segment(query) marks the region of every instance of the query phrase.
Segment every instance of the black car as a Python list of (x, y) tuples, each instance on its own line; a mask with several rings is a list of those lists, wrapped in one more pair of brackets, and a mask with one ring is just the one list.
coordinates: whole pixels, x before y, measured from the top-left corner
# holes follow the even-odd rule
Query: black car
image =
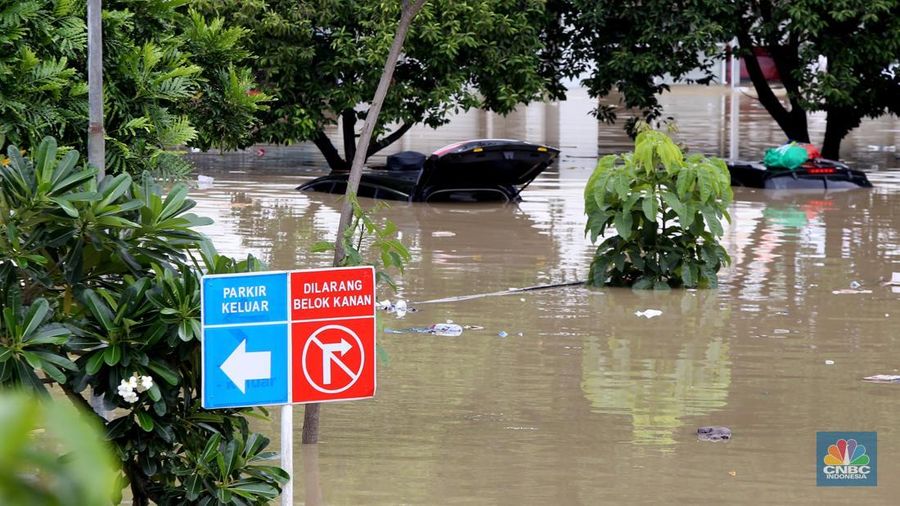
[[(388, 156), (386, 166), (364, 169), (357, 195), (372, 198), (424, 202), (462, 202), (519, 201), (520, 193), (542, 172), (553, 163), (559, 152), (556, 148), (516, 140), (496, 139), (482, 139), (456, 143), (437, 150), (429, 156), (413, 151), (407, 151)], [(344, 194), (350, 172), (333, 172), (299, 186), (298, 190)]]
[(866, 188), (873, 187), (864, 172), (852, 169), (840, 162), (821, 158), (816, 158), (806, 162), (796, 169), (768, 167), (760, 162), (732, 161), (726, 161), (730, 173), (732, 186), (739, 186), (769, 189), (835, 189)]

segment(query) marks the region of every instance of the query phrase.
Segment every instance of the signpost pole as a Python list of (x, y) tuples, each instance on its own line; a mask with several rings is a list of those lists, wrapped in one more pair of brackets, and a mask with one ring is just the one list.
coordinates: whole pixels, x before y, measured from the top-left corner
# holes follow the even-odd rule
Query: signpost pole
[(283, 486), (281, 496), (281, 506), (293, 506), (293, 407), (290, 403), (281, 407), (281, 468), (285, 470), (290, 477), (289, 481)]

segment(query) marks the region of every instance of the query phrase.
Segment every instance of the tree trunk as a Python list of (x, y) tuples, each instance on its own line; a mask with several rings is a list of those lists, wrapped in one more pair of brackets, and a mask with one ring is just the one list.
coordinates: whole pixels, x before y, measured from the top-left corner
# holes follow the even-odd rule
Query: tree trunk
[(348, 169), (347, 163), (339, 154), (331, 141), (324, 132), (320, 130), (316, 134), (312, 140), (324, 157), (329, 166), (332, 171), (347, 171)]
[(89, 113), (88, 138), (88, 164), (98, 169), (97, 180), (101, 180), (105, 174), (105, 138), (103, 114), (103, 68), (102, 45), (102, 21), (101, 17), (102, 5), (102, 0), (88, 0), (87, 7), (88, 55), (88, 91)]
[(752, 37), (744, 30), (738, 35), (738, 39), (743, 52), (744, 61), (760, 102), (766, 109), (789, 139), (800, 142), (809, 142), (809, 137), (805, 111), (795, 102), (790, 113), (773, 92), (764, 75), (754, 52)]
[(356, 118), (355, 110), (352, 109), (343, 111), (341, 115), (342, 123), (344, 150), (344, 160), (352, 160), (355, 158), (356, 142), (355, 130)]
[(843, 138), (853, 129), (859, 126), (861, 120), (856, 116), (848, 111), (836, 108), (828, 110), (826, 121), (826, 128), (822, 151), (822, 157), (834, 160), (839, 160), (841, 143)]
[[(386, 96), (406, 36), (413, 19), (427, 0), (403, 0), (401, 17), (387, 59), (386, 63), (363, 127), (352, 163), (339, 225), (335, 247), (334, 266), (340, 265), (345, 255), (342, 239), (352, 217), (352, 205), (349, 197), (356, 194), (361, 177), (362, 167), (367, 157), (370, 142), (381, 108)], [(302, 437), (302, 444), (313, 444), (318, 442), (320, 404), (306, 404)]]

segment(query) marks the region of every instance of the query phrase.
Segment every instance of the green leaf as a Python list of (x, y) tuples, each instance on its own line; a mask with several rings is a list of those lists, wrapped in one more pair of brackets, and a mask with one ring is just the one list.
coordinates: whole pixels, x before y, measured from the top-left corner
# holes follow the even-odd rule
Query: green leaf
[(621, 236), (623, 240), (628, 240), (632, 234), (633, 220), (631, 213), (620, 212), (620, 213), (616, 215), (614, 221), (616, 230), (619, 236)]
[(155, 424), (152, 417), (149, 413), (138, 408), (139, 409), (135, 409), (135, 413), (137, 421), (142, 430), (146, 432), (152, 432)]
[(151, 361), (146, 366), (165, 382), (172, 386), (175, 386), (179, 384), (179, 375), (167, 365), (157, 361)]
[(93, 353), (88, 359), (86, 363), (86, 369), (87, 374), (92, 376), (97, 374), (100, 370), (104, 364), (104, 360), (105, 350), (100, 350)]

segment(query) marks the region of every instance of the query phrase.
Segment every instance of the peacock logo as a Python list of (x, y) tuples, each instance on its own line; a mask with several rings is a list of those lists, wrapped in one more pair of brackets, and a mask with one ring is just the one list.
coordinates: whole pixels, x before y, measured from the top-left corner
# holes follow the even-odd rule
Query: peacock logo
[(866, 453), (866, 447), (860, 444), (854, 439), (845, 440), (840, 438), (836, 443), (828, 446), (828, 454), (824, 456), (824, 464), (827, 466), (845, 466), (849, 465), (856, 466), (867, 466), (870, 461), (869, 457)]

